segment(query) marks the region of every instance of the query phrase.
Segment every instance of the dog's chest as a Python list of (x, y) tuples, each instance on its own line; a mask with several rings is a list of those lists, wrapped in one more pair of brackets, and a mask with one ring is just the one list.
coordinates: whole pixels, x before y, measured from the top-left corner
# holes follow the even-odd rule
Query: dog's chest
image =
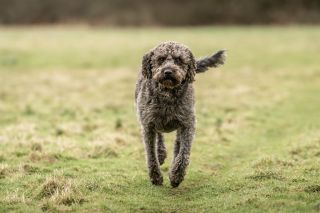
[(185, 85), (189, 87), (181, 88), (180, 91), (171, 92), (158, 90), (154, 87), (145, 85), (141, 90), (137, 97), (139, 119), (143, 126), (147, 126), (151, 125), (155, 127), (157, 131), (164, 132), (170, 132), (175, 130), (181, 127), (190, 125), (194, 120), (194, 112), (193, 89), (190, 85)]
[(161, 103), (163, 104), (155, 104), (151, 107), (153, 112), (152, 114), (153, 122), (157, 130), (163, 132), (170, 132), (177, 129), (179, 127), (185, 123), (188, 116), (188, 114), (187, 116), (189, 110), (184, 106), (180, 104), (165, 104)]

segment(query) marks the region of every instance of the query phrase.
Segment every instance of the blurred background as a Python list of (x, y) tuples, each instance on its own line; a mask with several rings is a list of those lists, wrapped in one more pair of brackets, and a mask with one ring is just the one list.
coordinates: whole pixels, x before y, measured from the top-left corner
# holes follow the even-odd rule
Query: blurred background
[(137, 0), (133, 1), (127, 0), (28, 0), (0, 0), (0, 23), (5, 25), (16, 24), (55, 24), (68, 23), (100, 25), (127, 26), (166, 26), (228, 24), (280, 24), (305, 23), (312, 24), (320, 22), (320, 0), (243, 0), (240, 2), (236, 0), (164, 0), (160, 1), (156, 0)]

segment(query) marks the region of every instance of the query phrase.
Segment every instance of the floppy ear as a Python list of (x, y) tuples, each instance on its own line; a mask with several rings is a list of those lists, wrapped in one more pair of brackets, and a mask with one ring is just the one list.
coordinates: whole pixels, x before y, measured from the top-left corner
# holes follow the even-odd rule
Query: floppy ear
[(151, 58), (153, 54), (153, 51), (151, 51), (147, 53), (143, 56), (142, 65), (142, 74), (144, 78), (151, 79), (152, 77), (152, 73), (151, 68), (152, 70)]
[(194, 57), (192, 53), (190, 51), (190, 61), (188, 65), (188, 70), (186, 76), (186, 80), (188, 83), (192, 83), (194, 80), (196, 72), (196, 62)]

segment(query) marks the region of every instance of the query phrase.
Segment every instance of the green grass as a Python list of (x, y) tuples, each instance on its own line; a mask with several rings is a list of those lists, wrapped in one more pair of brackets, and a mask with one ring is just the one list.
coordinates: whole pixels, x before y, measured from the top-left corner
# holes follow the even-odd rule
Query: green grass
[[(153, 29), (111, 29), (76, 27), (66, 27), (0, 28), (0, 212), (39, 212), (43, 211), (114, 212), (320, 212), (320, 76), (320, 26), (293, 26), (289, 27), (220, 27)], [(165, 179), (163, 187), (151, 186), (147, 176), (143, 146), (133, 104), (133, 91), (142, 56), (146, 51), (163, 40), (177, 40), (188, 45), (197, 56), (203, 56), (223, 48), (229, 49), (227, 63), (223, 68), (198, 75), (196, 81), (197, 134), (193, 146), (190, 165), (185, 181), (176, 189), (170, 187), (168, 176), (172, 154), (174, 134), (167, 135), (166, 142), (170, 154), (162, 168)]]

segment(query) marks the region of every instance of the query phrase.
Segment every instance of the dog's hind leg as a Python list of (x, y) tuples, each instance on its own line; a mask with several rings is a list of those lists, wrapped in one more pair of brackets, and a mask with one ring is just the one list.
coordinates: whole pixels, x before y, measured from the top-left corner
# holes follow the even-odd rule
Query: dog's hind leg
[(153, 185), (162, 185), (163, 181), (163, 178), (161, 174), (160, 167), (157, 154), (156, 145), (156, 131), (151, 127), (147, 126), (143, 128), (143, 136), (147, 158), (148, 169), (149, 171), (149, 176)]
[(178, 130), (176, 134), (176, 138), (174, 146), (174, 150), (173, 163), (178, 154), (180, 149), (181, 137), (180, 132), (182, 132)]
[(183, 180), (186, 173), (186, 169), (189, 164), (189, 159), (191, 147), (192, 142), (194, 134), (194, 128), (195, 127), (191, 126), (190, 127), (178, 129), (177, 138), (177, 139), (175, 146), (175, 155), (169, 175), (170, 180), (172, 188), (173, 187), (177, 187)]
[(157, 139), (156, 137), (157, 143), (157, 145), (158, 159), (161, 166), (164, 162), (167, 156), (166, 148), (164, 142), (164, 138), (162, 133), (157, 133)]

